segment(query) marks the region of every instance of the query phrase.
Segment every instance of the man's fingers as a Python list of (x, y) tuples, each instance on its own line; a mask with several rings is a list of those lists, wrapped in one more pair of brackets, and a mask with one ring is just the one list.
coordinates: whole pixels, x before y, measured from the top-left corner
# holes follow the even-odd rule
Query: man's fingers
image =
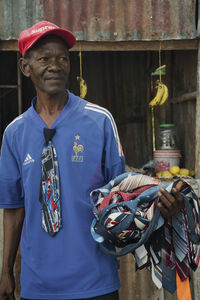
[(168, 208), (172, 207), (173, 205), (174, 207), (175, 201), (175, 200), (173, 196), (164, 189), (162, 187), (158, 193), (158, 196), (163, 204)]
[(184, 201), (183, 197), (180, 192), (181, 188), (182, 190), (183, 182), (181, 181), (179, 182), (178, 182), (176, 186), (172, 189), (171, 193), (170, 193), (166, 190), (164, 188), (160, 188), (160, 190), (157, 194), (160, 200), (159, 204), (158, 202), (158, 207), (164, 217), (168, 217), (172, 216), (176, 214), (183, 208), (184, 208)]
[(184, 182), (183, 181), (179, 181), (176, 185), (175, 188), (172, 189), (172, 193), (176, 200), (177, 200), (178, 204), (178, 205), (180, 208), (184, 208), (184, 201), (183, 197), (180, 192), (184, 184)]
[(175, 188), (173, 188), (172, 191), (173, 196), (180, 202), (182, 202), (183, 197), (182, 196), (179, 191)]
[(177, 191), (177, 192), (181, 191), (181, 190), (183, 186), (183, 181), (179, 181), (176, 185), (175, 188)]
[(168, 213), (169, 215), (168, 210), (168, 209), (164, 207), (161, 203), (158, 203), (157, 205), (161, 213), (164, 217), (168, 217)]
[(184, 208), (184, 201), (183, 196), (179, 193), (181, 192), (178, 192), (176, 188), (173, 188), (172, 191), (172, 193), (175, 198), (177, 202), (178, 207), (180, 208)]

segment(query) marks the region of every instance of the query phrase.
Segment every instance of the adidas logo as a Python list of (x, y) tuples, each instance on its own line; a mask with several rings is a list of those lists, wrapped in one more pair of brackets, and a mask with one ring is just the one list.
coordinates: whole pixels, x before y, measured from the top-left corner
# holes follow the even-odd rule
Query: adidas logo
[(32, 159), (31, 155), (28, 153), (24, 161), (23, 165), (27, 165), (27, 164), (35, 162), (34, 161), (34, 159)]

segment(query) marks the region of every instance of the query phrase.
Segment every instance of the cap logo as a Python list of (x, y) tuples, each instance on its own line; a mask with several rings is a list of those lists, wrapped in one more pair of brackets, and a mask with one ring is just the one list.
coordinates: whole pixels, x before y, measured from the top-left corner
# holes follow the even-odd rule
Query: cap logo
[(45, 26), (41, 27), (42, 28), (32, 30), (31, 33), (32, 34), (45, 31), (46, 30), (52, 29), (56, 29), (56, 27), (54, 26)]

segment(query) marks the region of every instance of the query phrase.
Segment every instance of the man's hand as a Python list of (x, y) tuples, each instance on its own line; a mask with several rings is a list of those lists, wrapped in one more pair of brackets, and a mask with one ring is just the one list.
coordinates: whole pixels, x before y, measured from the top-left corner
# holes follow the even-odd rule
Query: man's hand
[(176, 214), (183, 208), (184, 208), (184, 201), (182, 196), (180, 193), (180, 191), (183, 185), (183, 181), (179, 181), (176, 186), (172, 189), (171, 193), (168, 192), (163, 188), (162, 187), (158, 193), (158, 197), (160, 198), (161, 202), (157, 203), (159, 204), (157, 205), (162, 215), (167, 218), (168, 217), (174, 216)]
[(3, 300), (16, 300), (15, 295), (14, 297), (15, 283), (14, 276), (9, 274), (3, 274), (0, 283), (0, 299)]

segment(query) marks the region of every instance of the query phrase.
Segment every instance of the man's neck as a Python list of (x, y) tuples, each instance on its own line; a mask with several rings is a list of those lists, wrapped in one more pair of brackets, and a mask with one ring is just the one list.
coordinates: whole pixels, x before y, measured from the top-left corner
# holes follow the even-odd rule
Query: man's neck
[(48, 96), (39, 94), (38, 96), (37, 94), (37, 99), (35, 107), (35, 109), (45, 123), (50, 128), (58, 117), (66, 104), (68, 100), (68, 95), (66, 92), (60, 95), (54, 95)]

